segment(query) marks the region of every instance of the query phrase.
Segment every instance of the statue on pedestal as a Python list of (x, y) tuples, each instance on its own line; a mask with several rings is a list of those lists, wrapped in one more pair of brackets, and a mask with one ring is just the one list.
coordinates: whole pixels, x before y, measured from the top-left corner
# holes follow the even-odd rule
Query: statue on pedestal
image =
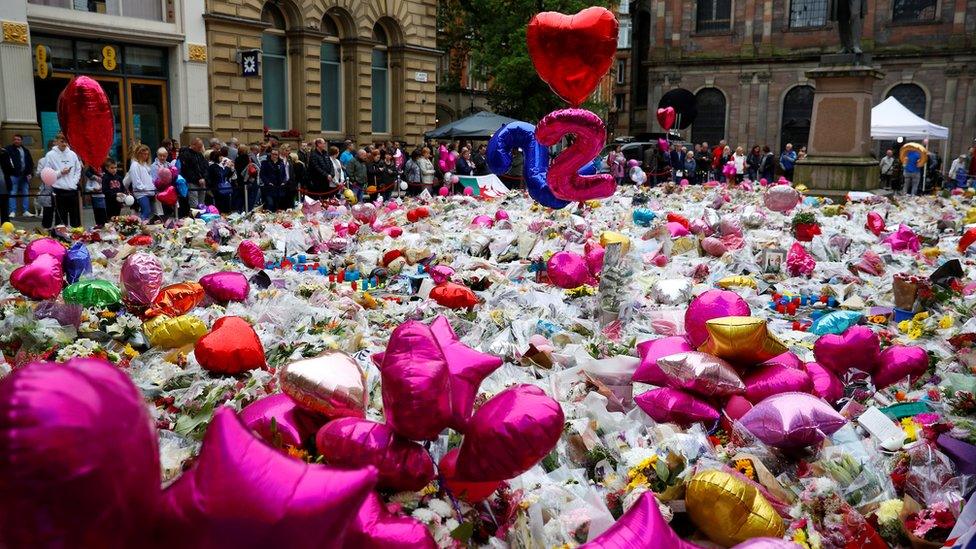
[(851, 54), (861, 54), (863, 51), (861, 47), (861, 34), (863, 19), (867, 12), (867, 0), (830, 0), (829, 19), (838, 23), (842, 48), (840, 53)]

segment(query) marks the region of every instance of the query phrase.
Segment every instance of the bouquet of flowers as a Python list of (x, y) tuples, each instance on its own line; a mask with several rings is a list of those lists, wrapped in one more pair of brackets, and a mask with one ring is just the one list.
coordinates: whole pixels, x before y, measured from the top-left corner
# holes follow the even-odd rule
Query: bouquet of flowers
[(904, 528), (913, 548), (917, 549), (926, 548), (936, 548), (941, 547), (949, 535), (956, 522), (956, 517), (945, 502), (938, 502), (926, 508), (921, 508), (919, 504), (911, 498), (906, 496), (902, 512)]
[(798, 241), (808, 242), (812, 241), (814, 236), (821, 234), (821, 229), (819, 224), (816, 219), (815, 215), (811, 212), (802, 212), (795, 215), (792, 220), (791, 225), (792, 230), (795, 237)]

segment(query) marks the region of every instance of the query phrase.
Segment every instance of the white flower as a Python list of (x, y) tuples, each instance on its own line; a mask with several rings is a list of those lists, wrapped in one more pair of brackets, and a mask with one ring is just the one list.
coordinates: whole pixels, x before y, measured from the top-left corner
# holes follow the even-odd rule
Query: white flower
[(622, 453), (621, 457), (621, 461), (625, 464), (628, 469), (638, 465), (647, 459), (655, 455), (655, 451), (649, 448), (644, 448), (638, 447), (636, 448), (632, 448)]
[(428, 502), (427, 506), (430, 510), (445, 518), (452, 516), (453, 510), (450, 504), (442, 500), (438, 499), (433, 499)]
[(435, 522), (439, 523), (439, 519), (438, 515), (429, 509), (425, 508), (419, 508), (412, 512), (413, 518), (425, 524), (434, 524)]

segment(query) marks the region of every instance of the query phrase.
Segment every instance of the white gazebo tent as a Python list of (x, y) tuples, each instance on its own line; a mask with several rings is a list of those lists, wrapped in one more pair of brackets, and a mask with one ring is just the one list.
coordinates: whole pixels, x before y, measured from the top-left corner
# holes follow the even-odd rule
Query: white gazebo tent
[(880, 104), (872, 108), (871, 131), (872, 138), (877, 140), (894, 139), (901, 137), (908, 139), (925, 139), (923, 138), (948, 140), (948, 128), (930, 122), (912, 112), (893, 97), (889, 97)]
[(912, 112), (893, 97), (888, 97), (885, 101), (872, 108), (871, 129), (871, 137), (876, 140), (893, 140), (903, 136), (906, 140), (919, 139), (937, 139), (943, 141), (942, 162), (945, 162), (948, 143), (948, 128), (930, 122)]

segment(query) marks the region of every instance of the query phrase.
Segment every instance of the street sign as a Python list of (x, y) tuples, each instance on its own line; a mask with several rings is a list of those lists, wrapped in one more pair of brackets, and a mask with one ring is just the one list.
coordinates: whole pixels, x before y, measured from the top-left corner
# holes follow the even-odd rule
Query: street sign
[(253, 77), (259, 75), (260, 54), (260, 50), (247, 50), (239, 53), (241, 73), (241, 76), (246, 77)]

